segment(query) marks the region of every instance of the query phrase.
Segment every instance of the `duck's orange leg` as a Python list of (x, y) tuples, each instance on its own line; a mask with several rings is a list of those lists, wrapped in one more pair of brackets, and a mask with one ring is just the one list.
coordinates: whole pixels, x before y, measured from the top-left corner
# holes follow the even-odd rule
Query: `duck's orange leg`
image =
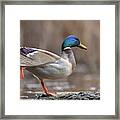
[(24, 69), (27, 67), (20, 67), (20, 79), (23, 80), (24, 78)]
[(47, 87), (45, 85), (43, 80), (40, 80), (41, 82), (42, 87), (47, 96), (55, 96), (55, 94), (53, 93), (49, 93)]

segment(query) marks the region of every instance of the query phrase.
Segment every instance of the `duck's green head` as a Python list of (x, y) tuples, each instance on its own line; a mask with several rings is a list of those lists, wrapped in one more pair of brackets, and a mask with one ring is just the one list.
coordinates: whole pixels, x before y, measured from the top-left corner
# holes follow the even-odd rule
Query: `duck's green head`
[(66, 49), (64, 48), (71, 47), (69, 48), (74, 47), (79, 47), (79, 48), (87, 50), (87, 47), (81, 43), (79, 39), (75, 36), (73, 35), (69, 35), (71, 36), (66, 37), (63, 42), (62, 47), (62, 51)]

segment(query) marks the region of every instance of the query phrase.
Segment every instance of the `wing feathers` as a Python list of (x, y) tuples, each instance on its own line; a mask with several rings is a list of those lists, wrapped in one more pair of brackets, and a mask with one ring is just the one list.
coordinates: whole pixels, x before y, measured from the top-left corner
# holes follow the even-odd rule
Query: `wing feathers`
[(59, 59), (60, 59), (60, 56), (57, 55), (51, 52), (44, 50), (33, 48), (24, 48), (20, 49), (20, 66), (36, 66), (44, 64), (50, 62), (54, 62)]

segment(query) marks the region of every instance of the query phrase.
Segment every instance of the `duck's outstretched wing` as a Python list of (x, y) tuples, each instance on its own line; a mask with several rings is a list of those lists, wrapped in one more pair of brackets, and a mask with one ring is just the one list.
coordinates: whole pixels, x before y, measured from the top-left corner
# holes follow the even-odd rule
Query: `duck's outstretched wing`
[(24, 67), (31, 66), (36, 66), (44, 64), (50, 62), (54, 62), (59, 59), (60, 59), (60, 56), (57, 55), (51, 52), (45, 50), (33, 48), (23, 47), (21, 47), (20, 50), (20, 66)]

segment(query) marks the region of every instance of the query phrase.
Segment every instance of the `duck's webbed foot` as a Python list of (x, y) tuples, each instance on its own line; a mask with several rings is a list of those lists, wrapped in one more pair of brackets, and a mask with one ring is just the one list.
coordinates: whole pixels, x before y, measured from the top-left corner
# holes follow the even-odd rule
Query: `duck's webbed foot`
[(56, 94), (54, 93), (47, 92), (46, 95), (49, 96), (56, 96)]

